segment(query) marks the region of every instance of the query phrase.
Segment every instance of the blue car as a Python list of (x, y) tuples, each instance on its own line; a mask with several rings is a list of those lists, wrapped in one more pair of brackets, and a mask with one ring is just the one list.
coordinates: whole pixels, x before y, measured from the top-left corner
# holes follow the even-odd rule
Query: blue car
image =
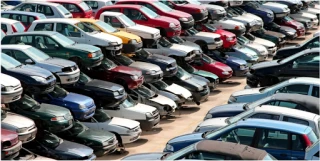
[(204, 139), (211, 140), (218, 140), (220, 141), (237, 143), (250, 146), (256, 148), (260, 149), (265, 150), (279, 160), (304, 160), (305, 150), (308, 146), (312, 146), (318, 139), (311, 127), (299, 124), (291, 123), (287, 122), (263, 119), (245, 119), (232, 124), (228, 125), (217, 130), (203, 133), (195, 133), (183, 135), (169, 140), (163, 152), (174, 152), (179, 150)]
[(241, 8), (245, 10), (246, 12), (251, 13), (258, 16), (263, 19), (263, 20), (265, 24), (273, 22), (274, 18), (274, 12), (269, 9), (264, 8), (260, 7), (260, 4), (256, 2), (250, 1), (246, 1), (248, 2), (244, 2), (243, 6)]
[(71, 112), (74, 118), (78, 120), (85, 120), (92, 117), (95, 113), (96, 106), (92, 98), (82, 95), (74, 93), (70, 93), (58, 86), (55, 86), (54, 90), (51, 92), (46, 94), (36, 95), (34, 96), (37, 101), (41, 103), (46, 103), (64, 107), (69, 109)]

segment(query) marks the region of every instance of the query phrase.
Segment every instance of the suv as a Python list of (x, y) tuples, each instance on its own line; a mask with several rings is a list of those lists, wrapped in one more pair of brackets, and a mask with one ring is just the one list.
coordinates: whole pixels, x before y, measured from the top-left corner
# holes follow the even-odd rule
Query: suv
[(21, 11), (2, 11), (1, 13), (1, 17), (15, 20), (19, 21), (25, 26), (26, 30), (29, 28), (33, 21), (41, 19), (46, 19), (46, 16), (44, 14), (40, 13), (29, 12)]
[(21, 33), (26, 31), (26, 29), (24, 25), (20, 22), (15, 20), (4, 18), (0, 18), (1, 24), (1, 29), (6, 35), (10, 35), (16, 33)]
[(65, 7), (68, 11), (70, 11), (74, 19), (75, 18), (92, 18), (93, 14), (93, 12), (91, 8), (84, 2), (81, 0), (73, 0), (69, 1), (61, 0), (48, 0), (48, 2), (51, 2), (60, 4)]
[[(101, 14), (106, 11), (119, 12), (121, 12), (127, 16), (133, 21), (138, 24), (158, 28), (160, 31), (160, 35), (170, 37), (181, 34), (181, 26), (179, 21), (175, 19), (169, 17), (163, 16), (159, 16), (159, 15), (148, 8), (140, 5), (114, 5), (112, 6), (106, 6), (100, 9), (97, 13), (95, 19), (99, 19)], [(110, 19), (108, 20), (105, 19), (105, 23), (107, 21), (111, 21)]]

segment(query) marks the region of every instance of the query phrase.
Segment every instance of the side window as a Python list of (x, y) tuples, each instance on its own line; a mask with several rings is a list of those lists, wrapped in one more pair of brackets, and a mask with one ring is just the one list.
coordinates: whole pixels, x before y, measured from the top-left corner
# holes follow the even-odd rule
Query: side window
[(45, 46), (46, 45), (48, 49), (55, 49), (56, 46), (59, 46), (58, 42), (57, 44), (56, 41), (49, 37), (45, 36), (44, 38), (45, 42)]
[(41, 13), (47, 16), (53, 16), (54, 14), (50, 6), (42, 5), (38, 5), (37, 8), (37, 12), (40, 13)]
[(1, 28), (5, 33), (9, 30), (8, 29), (6, 24), (1, 24)]
[(44, 36), (35, 36), (35, 47), (41, 50), (42, 49), (48, 49), (48, 47), (46, 45), (44, 38)]
[(296, 109), (298, 105), (298, 104), (290, 102), (284, 101), (279, 101), (279, 104), (276, 106), (286, 107)]
[(223, 155), (217, 154), (206, 152), (195, 151), (191, 153), (186, 156), (185, 159), (190, 160), (225, 160), (225, 156)]
[(162, 0), (159, 2), (161, 2), (170, 7), (170, 8), (174, 8), (174, 5), (170, 2), (166, 0)]
[(39, 23), (35, 26), (34, 31), (53, 31), (53, 28), (54, 24), (52, 23)]
[(293, 68), (314, 68), (318, 69), (319, 67), (319, 63), (320, 59), (319, 52), (315, 53), (312, 53), (304, 55), (300, 57), (293, 61), (292, 69)]
[(319, 159), (319, 152), (317, 152), (314, 156), (314, 157), (318, 157)]
[(10, 14), (4, 13), (0, 15), (2, 16), (0, 17), (5, 18), (9, 18), (10, 16)]
[(281, 93), (294, 93), (299, 94), (308, 95), (309, 87), (309, 85), (297, 84), (293, 85), (290, 85), (282, 88), (278, 90), (277, 91)]
[(156, 13), (157, 13), (157, 9), (155, 8), (151, 5), (147, 3), (142, 2), (138, 2), (138, 5), (140, 5), (144, 6), (148, 8)]
[(124, 14), (132, 20), (142, 20), (143, 18), (144, 17), (145, 19), (144, 15), (139, 11), (135, 9), (124, 9)]
[(312, 92), (312, 96), (319, 98), (319, 87), (315, 86), (313, 86)]
[(292, 140), (291, 138), (292, 144), (292, 145), (291, 149), (295, 151), (303, 151), (305, 150), (304, 143), (302, 141), (300, 136), (295, 134), (292, 134)]
[(24, 11), (31, 12), (35, 12), (36, 10), (36, 4), (23, 4), (25, 5), (21, 5), (20, 7), (15, 8), (15, 10)]
[(98, 9), (98, 2), (96, 1), (85, 1), (85, 3), (93, 9)]
[(32, 36), (21, 36), (21, 40), (18, 40), (18, 43), (15, 44), (23, 44), (28, 45), (32, 45)]
[(263, 129), (261, 135), (258, 139), (258, 143), (257, 148), (270, 149), (288, 149), (289, 141), (289, 134), (286, 132), (280, 131), (278, 130), (274, 131), (276, 130)]
[(120, 28), (122, 23), (115, 17), (107, 16), (104, 17), (104, 22), (107, 23), (116, 28)]
[(221, 136), (221, 140), (227, 142), (240, 143), (242, 144), (251, 146), (255, 132), (256, 128), (236, 128), (238, 129), (234, 129), (231, 131), (226, 133)]
[(295, 118), (284, 116), (283, 119), (283, 121), (289, 122), (293, 123), (300, 124), (304, 125), (309, 126), (309, 122), (308, 121)]
[(14, 58), (20, 62), (24, 64), (27, 59), (29, 59), (31, 58), (24, 53), (18, 50), (13, 51), (14, 54)]
[(320, 47), (320, 42), (319, 38), (314, 38), (313, 40), (309, 42), (306, 46), (306, 48), (315, 48)]
[(279, 120), (280, 116), (278, 115), (268, 114), (262, 113), (258, 113), (253, 115), (249, 118), (255, 118), (264, 119)]
[(77, 12), (75, 13), (80, 12), (81, 12), (81, 9), (77, 6), (73, 4), (61, 4), (66, 8), (72, 13), (73, 12)]
[(58, 23), (57, 22), (56, 31), (68, 37), (79, 37), (81, 36), (81, 32), (76, 28), (73, 26), (68, 24)]

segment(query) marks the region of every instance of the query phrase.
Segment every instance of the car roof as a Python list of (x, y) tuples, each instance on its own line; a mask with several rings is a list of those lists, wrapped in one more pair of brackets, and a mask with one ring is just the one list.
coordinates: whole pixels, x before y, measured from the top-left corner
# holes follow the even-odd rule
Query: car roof
[(130, 8), (139, 9), (144, 6), (138, 5), (124, 4), (116, 4), (118, 5), (106, 6), (102, 8), (110, 8), (108, 7), (113, 8), (122, 8), (120, 7), (126, 8)]
[(208, 140), (203, 140), (195, 144), (194, 148), (198, 151), (205, 151), (223, 155), (226, 155), (234, 157), (239, 158), (242, 160), (260, 160), (264, 158), (268, 153), (264, 150), (257, 149), (246, 145), (235, 143), (218, 141)]
[(119, 12), (105, 11), (106, 12), (102, 12), (101, 15), (106, 15), (115, 16), (119, 16), (123, 14), (124, 13)]
[(55, 3), (44, 1), (27, 1), (20, 4), (29, 3), (40, 4), (52, 6), (58, 6), (61, 4)]
[(18, 14), (26, 15), (35, 16), (42, 16), (40, 15), (46, 16), (44, 14), (35, 12), (20, 11), (11, 10), (7, 10), (5, 11), (1, 11), (2, 15), (3, 13)]
[(57, 2), (58, 2), (61, 3), (59, 2), (66, 3), (78, 4), (84, 1), (81, 0), (48, 0), (48, 2), (54, 2), (52, 3)]
[(9, 35), (8, 35), (5, 37), (20, 35), (38, 35), (36, 34), (41, 35), (45, 35), (49, 36), (53, 35), (58, 34), (58, 32), (52, 31), (31, 31), (29, 32), (14, 33)]
[(147, 2), (158, 2), (158, 0), (118, 0), (118, 2), (122, 2), (122, 1), (126, 2), (131, 1), (136, 2), (134, 1)]
[(13, 44), (9, 44), (7, 45), (1, 45), (2, 50), (3, 49), (6, 49), (11, 48), (9, 49), (23, 50), (27, 49), (33, 46), (27, 45)]
[(305, 134), (311, 131), (311, 128), (307, 126), (299, 124), (287, 122), (275, 120), (263, 119), (255, 119), (251, 118), (249, 119), (245, 119), (241, 120), (236, 123), (237, 126), (248, 126), (264, 128), (275, 129), (292, 132), (295, 133), (301, 134)]
[(44, 19), (33, 21), (38, 23), (47, 22), (57, 22), (62, 23), (75, 24), (79, 22), (79, 20), (67, 18), (52, 18), (48, 19)]
[[(319, 78), (305, 77), (295, 77), (297, 78), (292, 78), (287, 81), (290, 83), (302, 83), (311, 84), (315, 84), (320, 85), (320, 80)], [(319, 48), (320, 49), (319, 47), (317, 51), (314, 52), (319, 52)]]
[(0, 18), (0, 21), (6, 23), (13, 24), (19, 22), (21, 22), (16, 20), (5, 18)]

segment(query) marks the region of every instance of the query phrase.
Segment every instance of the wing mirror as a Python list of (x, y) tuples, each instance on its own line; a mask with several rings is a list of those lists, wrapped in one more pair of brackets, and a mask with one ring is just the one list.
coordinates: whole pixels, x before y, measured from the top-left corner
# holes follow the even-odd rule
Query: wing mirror
[(55, 49), (59, 49), (59, 45), (55, 44)]
[(30, 59), (26, 59), (25, 62), (25, 64), (36, 64)]

